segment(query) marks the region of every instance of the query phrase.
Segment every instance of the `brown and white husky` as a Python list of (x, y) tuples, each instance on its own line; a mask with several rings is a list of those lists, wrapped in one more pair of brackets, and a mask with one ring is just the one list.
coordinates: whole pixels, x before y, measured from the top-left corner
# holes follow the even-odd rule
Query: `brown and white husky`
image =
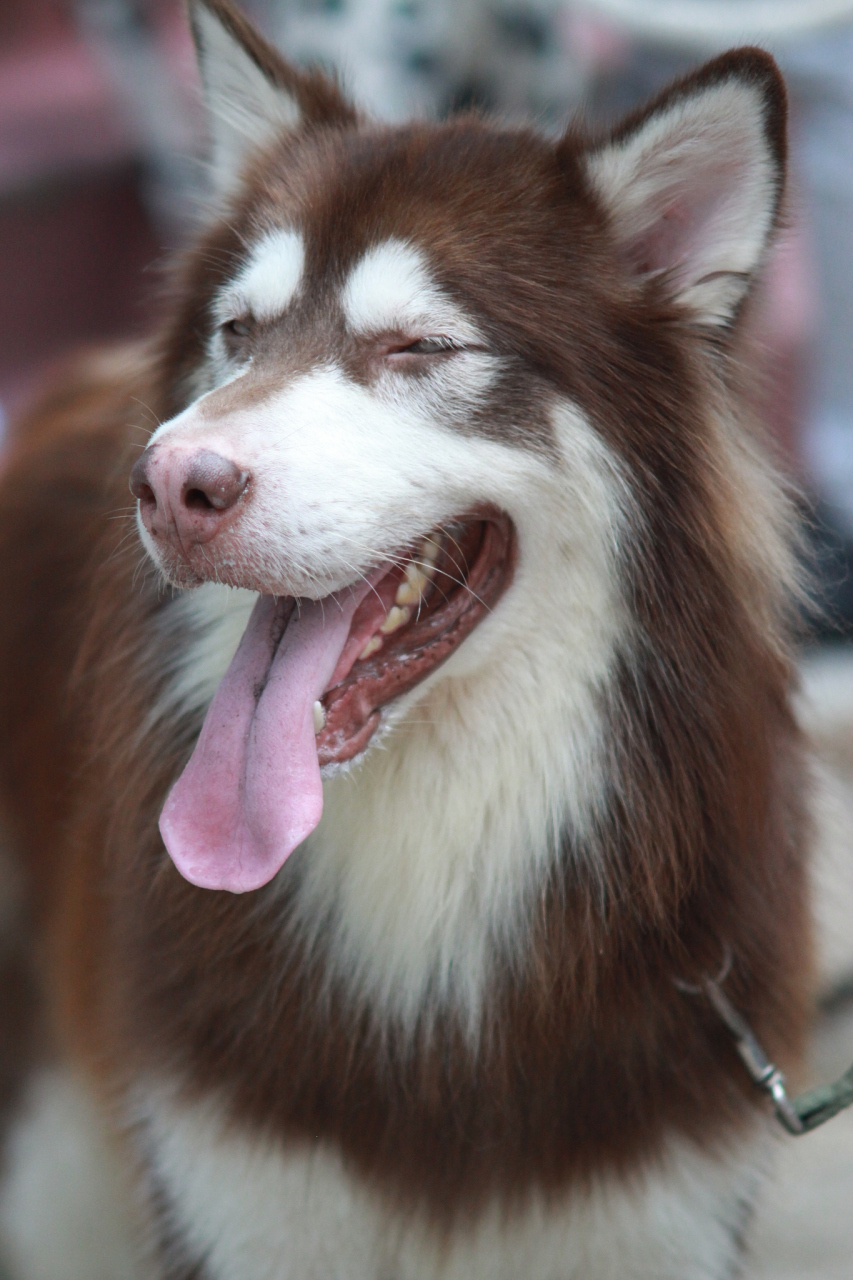
[[(606, 137), (570, 130), (558, 141), (470, 116), (390, 128), (363, 117), (329, 78), (288, 67), (226, 0), (193, 0), (192, 15), (210, 114), (217, 208), (176, 272), (168, 317), (152, 347), (90, 360), (21, 427), (6, 463), (0, 520), (4, 814), (17, 868), (4, 895), (1, 1084), (6, 1123), (0, 1225), (15, 1280), (616, 1280), (721, 1280), (737, 1272), (772, 1125), (715, 1013), (677, 986), (732, 961), (725, 989), (786, 1071), (802, 1054), (810, 981), (804, 766), (789, 703), (788, 617), (796, 584), (789, 506), (743, 410), (745, 307), (778, 222), (785, 167), (785, 94), (773, 60), (757, 49), (734, 50), (681, 81)], [(138, 505), (128, 536), (128, 481)]]

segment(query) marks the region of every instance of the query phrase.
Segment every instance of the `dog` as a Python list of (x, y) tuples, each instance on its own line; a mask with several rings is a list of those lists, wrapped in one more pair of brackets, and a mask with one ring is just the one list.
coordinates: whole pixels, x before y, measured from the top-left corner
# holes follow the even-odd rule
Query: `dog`
[(572, 1280), (617, 1277), (723, 1280), (739, 1270), (752, 1211), (772, 1153), (772, 1122), (710, 1003), (689, 991), (726, 964), (724, 990), (776, 1062), (797, 1075), (811, 1003), (808, 766), (791, 706), (791, 633), (800, 589), (794, 509), (747, 410), (749, 301), (783, 215), (786, 146), (784, 85), (769, 54), (743, 47), (705, 64), (605, 135), (572, 127), (558, 140), (468, 114), (388, 128), (363, 117), (330, 76), (289, 66), (227, 0), (192, 0), (191, 13), (210, 122), (213, 212), (173, 274), (162, 326), (151, 342), (84, 360), (20, 425), (5, 461), (1, 516), (4, 816), (11, 850), (3, 955), (5, 1139), (0, 1224), (16, 1278), (206, 1280)]

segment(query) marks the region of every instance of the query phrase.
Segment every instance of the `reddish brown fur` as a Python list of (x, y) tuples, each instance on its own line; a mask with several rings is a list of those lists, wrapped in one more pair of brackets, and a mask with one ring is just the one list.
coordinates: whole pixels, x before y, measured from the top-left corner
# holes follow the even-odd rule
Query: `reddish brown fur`
[[(50, 959), (48, 989), (62, 1044), (116, 1095), (140, 1072), (164, 1069), (184, 1077), (190, 1094), (222, 1090), (235, 1122), (289, 1139), (327, 1139), (390, 1199), (420, 1204), (440, 1223), (477, 1211), (491, 1194), (516, 1203), (538, 1186), (550, 1194), (600, 1171), (654, 1160), (667, 1134), (682, 1132), (713, 1148), (747, 1123), (757, 1104), (725, 1032), (703, 1003), (677, 992), (673, 979), (717, 969), (727, 945), (735, 958), (728, 989), (774, 1057), (791, 1067), (801, 1053), (807, 1008), (808, 955), (800, 749), (787, 704), (790, 671), (775, 624), (761, 628), (748, 576), (732, 550), (726, 502), (700, 406), (714, 380), (675, 310), (656, 289), (629, 289), (580, 168), (578, 138), (555, 150), (526, 132), (499, 134), (474, 118), (389, 133), (332, 114), (333, 125), (276, 149), (229, 228), (216, 228), (181, 270), (180, 293), (191, 300), (166, 323), (159, 358), (105, 384), (84, 385), (27, 425), (6, 469), (0, 520), (0, 563), (3, 573), (4, 787), (23, 847)], [(608, 708), (613, 785), (610, 809), (592, 851), (566, 847), (530, 925), (529, 961), (519, 969), (495, 972), (476, 1053), (446, 1010), (409, 1045), (338, 990), (322, 1005), (323, 954), (307, 960), (281, 926), (281, 896), (210, 893), (183, 882), (164, 853), (156, 827), (161, 804), (199, 729), (193, 717), (139, 734), (179, 640), (168, 602), (114, 512), (128, 509), (127, 478), (143, 417), (132, 396), (163, 417), (182, 404), (211, 292), (239, 253), (240, 229), (283, 203), (297, 206), (341, 271), (367, 241), (335, 224), (344, 190), (348, 208), (375, 208), (370, 235), (408, 235), (430, 244), (441, 274), (502, 347), (582, 407), (636, 477), (644, 524), (627, 567), (639, 637), (637, 664), (623, 667)], [(767, 58), (752, 53), (755, 76), (772, 77)], [(604, 878), (591, 870), (603, 850)]]

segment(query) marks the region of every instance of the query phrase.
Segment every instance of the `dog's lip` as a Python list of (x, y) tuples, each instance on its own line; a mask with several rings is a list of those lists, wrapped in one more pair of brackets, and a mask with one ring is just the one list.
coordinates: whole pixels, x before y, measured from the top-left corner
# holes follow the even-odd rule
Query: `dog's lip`
[(383, 646), (374, 655), (362, 656), (366, 637), (380, 637), (379, 627), (404, 576), (405, 566), (416, 558), (411, 549), (388, 564), (386, 572), (371, 576), (376, 587), (354, 614), (348, 643), (321, 701), (323, 723), (316, 738), (320, 766), (346, 762), (363, 752), (381, 722), (381, 709), (421, 683), (433, 670), (446, 661), (497, 603), (510, 584), (515, 567), (516, 541), (513, 523), (504, 512), (483, 505), (437, 527), (428, 537), (440, 545), (433, 574), (431, 594), (406, 624), (389, 636), (381, 636)]

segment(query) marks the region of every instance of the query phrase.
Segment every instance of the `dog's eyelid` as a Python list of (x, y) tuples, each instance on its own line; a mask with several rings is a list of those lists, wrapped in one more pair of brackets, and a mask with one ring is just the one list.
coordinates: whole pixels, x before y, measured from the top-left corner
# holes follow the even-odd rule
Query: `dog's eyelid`
[(427, 355), (458, 351), (464, 349), (464, 345), (449, 336), (440, 334), (436, 335), (426, 335), (392, 349), (392, 354), (414, 354)]
[(225, 320), (221, 323), (220, 327), (223, 332), (232, 337), (243, 338), (250, 336), (253, 328), (253, 318), (247, 314), (242, 316), (234, 317)]
[(387, 357), (404, 356), (423, 356), (446, 355), (474, 352), (487, 352), (486, 348), (479, 344), (457, 339), (445, 334), (428, 334), (418, 338), (389, 343), (385, 353)]

